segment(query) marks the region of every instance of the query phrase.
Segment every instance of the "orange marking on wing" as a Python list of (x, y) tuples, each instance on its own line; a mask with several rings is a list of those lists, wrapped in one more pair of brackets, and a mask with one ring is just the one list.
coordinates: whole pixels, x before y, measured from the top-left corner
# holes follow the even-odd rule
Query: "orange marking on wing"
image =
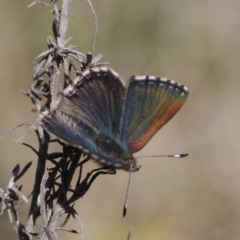
[(137, 152), (143, 148), (150, 140), (166, 123), (178, 112), (185, 102), (184, 99), (183, 101), (179, 101), (179, 103), (172, 107), (168, 108), (166, 108), (167, 110), (167, 115), (166, 112), (161, 113), (161, 115), (157, 117), (154, 121), (148, 128), (146, 131), (146, 133), (141, 136), (128, 144), (128, 145), (130, 152), (134, 153)]

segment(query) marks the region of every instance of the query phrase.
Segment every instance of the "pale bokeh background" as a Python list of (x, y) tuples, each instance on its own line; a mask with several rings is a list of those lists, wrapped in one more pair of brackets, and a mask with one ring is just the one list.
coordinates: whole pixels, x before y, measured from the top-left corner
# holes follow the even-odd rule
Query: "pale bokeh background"
[[(128, 174), (120, 171), (116, 176), (103, 176), (96, 181), (86, 196), (78, 202), (78, 208), (88, 240), (99, 240), (104, 239), (125, 240), (130, 225), (134, 226), (131, 240), (223, 240), (227, 239), (240, 240), (240, 156), (240, 105), (240, 4), (239, 0), (185, 1), (140, 0), (102, 1), (92, 0), (99, 18), (99, 31), (95, 53), (104, 53), (104, 61), (109, 61), (111, 66), (126, 80), (132, 75), (158, 75), (170, 78), (185, 84), (190, 90), (189, 98), (182, 110), (167, 124), (137, 156), (146, 155), (180, 153), (188, 152), (190, 156), (182, 160), (161, 158), (141, 160), (142, 169), (132, 177), (127, 218), (121, 217), (127, 182)], [(42, 5), (29, 9), (25, 6), (31, 2), (9, 0), (0, 2), (0, 34), (1, 38), (0, 51), (0, 112), (1, 116), (0, 135), (16, 124), (33, 121), (37, 116), (30, 111), (33, 106), (27, 98), (19, 93), (18, 89), (28, 90), (32, 80), (32, 62), (39, 53), (46, 49), (46, 36), (51, 35), (50, 23), (53, 16)], [(23, 166), (31, 159), (34, 163), (34, 167), (18, 182), (24, 184), (24, 191), (27, 195), (32, 187), (32, 181), (36, 157), (30, 150), (13, 142), (26, 132), (26, 128), (20, 129), (0, 143), (1, 160), (0, 171), (0, 186), (4, 187), (14, 166), (19, 163)], [(79, 50), (86, 52), (90, 50), (93, 28), (92, 16), (85, 1), (74, 1), (68, 36), (74, 36), (72, 43), (77, 45)], [(0, 219), (0, 239), (18, 239), (9, 221), (6, 213)], [(25, 140), (37, 147), (36, 136), (32, 134)], [(74, 235), (64, 234), (61, 239), (80, 239)], [(20, 211), (24, 223), (27, 206)], [(71, 226), (76, 228), (76, 223)]]

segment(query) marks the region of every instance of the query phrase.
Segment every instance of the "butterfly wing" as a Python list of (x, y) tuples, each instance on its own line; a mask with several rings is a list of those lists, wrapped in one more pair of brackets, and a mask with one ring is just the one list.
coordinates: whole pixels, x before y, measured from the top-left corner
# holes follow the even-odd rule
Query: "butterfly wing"
[(121, 159), (126, 153), (127, 147), (115, 141), (115, 136), (119, 133), (121, 116), (122, 116), (122, 108), (125, 95), (125, 88), (121, 79), (113, 70), (106, 68), (93, 68), (82, 73), (82, 76), (71, 85), (64, 90), (60, 104), (57, 110), (51, 111), (48, 109), (44, 111), (40, 114), (40, 121), (44, 127), (44, 128), (70, 145), (83, 149), (86, 153), (90, 153), (92, 157), (99, 161), (108, 165), (113, 165), (117, 167), (122, 167)]
[(156, 133), (178, 112), (185, 102), (188, 95), (188, 88), (173, 81), (162, 78), (150, 76), (135, 76), (131, 78), (127, 93), (122, 123), (122, 139), (125, 139), (131, 153), (136, 152), (143, 148)]
[(65, 95), (71, 103), (73, 108), (78, 112), (80, 117), (84, 118), (85, 122), (86, 122), (92, 126), (98, 128), (100, 132), (105, 132), (109, 134), (115, 134), (115, 132), (119, 132), (120, 117), (122, 114), (122, 109), (123, 101), (125, 94), (125, 89), (124, 84), (120, 76), (111, 69), (101, 67), (103, 68), (93, 68), (84, 72), (81, 77), (74, 82), (74, 89), (70, 88), (65, 90)]

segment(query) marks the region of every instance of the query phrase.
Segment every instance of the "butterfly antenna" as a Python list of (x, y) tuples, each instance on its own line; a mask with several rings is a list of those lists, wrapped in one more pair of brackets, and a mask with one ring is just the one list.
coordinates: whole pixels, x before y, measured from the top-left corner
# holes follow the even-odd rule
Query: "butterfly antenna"
[(132, 232), (132, 226), (130, 226), (127, 238), (127, 240), (130, 240)]
[(128, 198), (130, 186), (131, 179), (131, 175), (132, 171), (131, 172), (131, 168), (130, 166), (129, 175), (127, 187), (125, 199), (124, 204), (123, 213), (123, 217), (125, 217), (127, 212)]
[(145, 156), (136, 157), (136, 159), (141, 158), (151, 158), (166, 157), (181, 158), (187, 157), (189, 154), (185, 153), (186, 154), (181, 154), (167, 155), (159, 155)]
[[(0, 136), (0, 141), (2, 140), (18, 128), (24, 126), (29, 126), (30, 128), (30, 129), (27, 133), (22, 136), (24, 136), (23, 138), (25, 138), (30, 132), (34, 127), (33, 126), (35, 122), (35, 120), (33, 124), (25, 123), (19, 124), (15, 126), (6, 133), (4, 135)], [(20, 138), (22, 139), (22, 137)]]
[(91, 49), (91, 54), (93, 54), (96, 42), (98, 27), (98, 21), (96, 13), (91, 1), (92, 0), (87, 0), (87, 2), (91, 10), (94, 20), (94, 32), (92, 44)]
[(26, 137), (31, 133), (31, 131), (36, 129), (35, 123), (37, 122), (37, 118), (30, 126), (28, 131), (22, 136), (17, 140), (15, 140), (15, 142), (20, 143), (22, 143), (22, 140)]

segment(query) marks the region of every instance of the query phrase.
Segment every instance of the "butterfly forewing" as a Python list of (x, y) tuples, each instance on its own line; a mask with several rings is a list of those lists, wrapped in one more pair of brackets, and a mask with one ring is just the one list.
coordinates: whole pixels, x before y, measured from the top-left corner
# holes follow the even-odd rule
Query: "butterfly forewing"
[(77, 111), (81, 110), (82, 114), (78, 117), (86, 118), (87, 122), (97, 128), (101, 131), (112, 133), (115, 131), (119, 131), (119, 127), (120, 119), (122, 112), (123, 99), (125, 94), (125, 88), (119, 76), (111, 70), (107, 68), (101, 68), (101, 72), (99, 68), (93, 68), (93, 69), (85, 71), (83, 77), (76, 81), (75, 82), (74, 94), (70, 97), (67, 96), (69, 99), (78, 109)]
[(150, 76), (136, 76), (131, 78), (127, 93), (122, 122), (122, 138), (127, 142), (130, 152), (133, 153), (138, 151), (144, 147), (157, 131), (169, 121), (180, 109), (186, 101), (188, 94), (187, 88), (171, 80)]

